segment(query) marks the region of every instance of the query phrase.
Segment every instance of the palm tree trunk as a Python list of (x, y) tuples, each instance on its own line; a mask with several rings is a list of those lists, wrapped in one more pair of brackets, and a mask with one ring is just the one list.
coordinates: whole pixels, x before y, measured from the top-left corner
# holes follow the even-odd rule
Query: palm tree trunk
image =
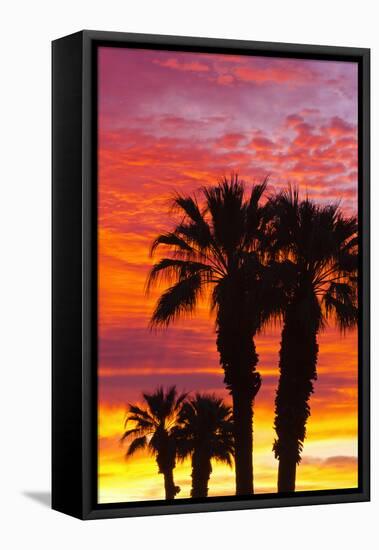
[(208, 485), (210, 477), (212, 471), (211, 462), (209, 456), (203, 452), (195, 450), (192, 457), (192, 471), (191, 475), (192, 479), (191, 498), (203, 498), (208, 496)]
[(166, 500), (174, 499), (176, 495), (179, 491), (179, 487), (175, 486), (173, 474), (173, 469), (168, 468), (163, 472), (164, 478), (165, 496)]
[(296, 478), (297, 456), (296, 451), (291, 453), (289, 452), (283, 452), (281, 458), (279, 459), (278, 474), (278, 492), (291, 492), (295, 491)]
[(296, 481), (296, 468), (301, 459), (301, 453), (306, 435), (306, 425), (310, 412), (309, 400), (313, 390), (313, 381), (317, 379), (316, 368), (318, 352), (317, 335), (317, 323), (312, 318), (312, 312), (308, 311), (309, 319), (305, 320), (299, 315), (297, 307), (293, 305), (286, 313), (282, 332), (279, 365), (280, 374), (275, 404), (275, 419), (274, 424), (277, 435), (277, 439), (274, 444), (275, 457), (279, 459), (278, 478), (278, 492), (290, 492), (295, 491)]
[(176, 451), (172, 441), (167, 435), (161, 432), (160, 437), (164, 440), (161, 442), (160, 449), (156, 456), (156, 461), (159, 473), (164, 475), (164, 480), (165, 496), (166, 500), (174, 499), (177, 493), (180, 492), (180, 487), (175, 486), (173, 473), (175, 466), (175, 455)]
[[(253, 401), (260, 387), (261, 381), (260, 376), (256, 369), (258, 359), (252, 334), (246, 327), (241, 316), (237, 319), (223, 312), (224, 316), (219, 313), (217, 335), (217, 346), (220, 356), (220, 361), (225, 373), (224, 381), (232, 396), (235, 454), (236, 495), (254, 494), (253, 477)], [(242, 310), (236, 308), (237, 313)]]
[(234, 431), (235, 455), (236, 495), (254, 494), (253, 475), (253, 420), (252, 401), (249, 393), (246, 389), (239, 387), (233, 387), (232, 392), (233, 409)]

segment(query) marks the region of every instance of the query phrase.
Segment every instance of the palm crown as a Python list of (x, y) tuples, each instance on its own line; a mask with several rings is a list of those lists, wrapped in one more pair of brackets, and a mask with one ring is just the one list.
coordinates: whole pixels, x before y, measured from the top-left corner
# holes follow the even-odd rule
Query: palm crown
[(296, 294), (301, 294), (301, 304), (297, 303), (297, 313), (304, 323), (314, 323), (317, 331), (325, 326), (329, 320), (334, 319), (342, 331), (355, 326), (357, 318), (357, 268), (358, 264), (357, 247), (357, 221), (355, 217), (344, 217), (337, 205), (320, 206), (307, 199), (300, 202), (298, 190), (290, 187), (287, 191), (281, 193), (272, 200), (270, 239), (272, 243), (271, 250), (275, 257), (284, 261), (285, 267), (284, 276), (289, 302), (296, 300)]
[(229, 278), (239, 276), (245, 290), (253, 288), (248, 279), (258, 278), (260, 237), (263, 233), (265, 220), (263, 213), (265, 209), (258, 204), (266, 187), (266, 182), (253, 187), (249, 199), (244, 201), (244, 184), (234, 175), (230, 181), (224, 179), (218, 186), (201, 189), (205, 200), (203, 208), (200, 207), (195, 197), (175, 196), (173, 203), (183, 216), (182, 220), (172, 232), (163, 234), (156, 238), (151, 248), (152, 254), (160, 244), (167, 246), (171, 251), (171, 257), (163, 259), (152, 267), (148, 281), (148, 288), (156, 283), (159, 276), (174, 284), (165, 291), (159, 300), (152, 317), (152, 325), (167, 325), (178, 317), (193, 312), (202, 292), (213, 286), (211, 306), (218, 309), (223, 287)]
[(196, 450), (202, 452), (211, 459), (225, 463), (231, 466), (234, 452), (232, 422), (232, 412), (231, 408), (224, 404), (222, 399), (218, 398), (214, 395), (204, 394), (196, 394), (194, 398), (186, 402), (183, 406), (179, 416), (177, 433), (177, 451), (179, 459), (184, 459), (190, 455)]
[[(122, 441), (130, 441), (125, 456), (129, 457), (139, 450), (146, 449), (156, 457), (159, 472), (165, 476), (166, 498), (173, 498), (179, 489), (174, 485), (172, 472), (175, 467), (176, 447), (174, 431), (179, 413), (187, 394), (178, 394), (175, 385), (165, 390), (161, 387), (151, 394), (146, 393), (142, 394), (147, 407), (143, 408), (136, 405), (129, 404), (125, 425), (125, 431), (122, 437)], [(127, 429), (130, 422), (134, 426)]]
[(192, 482), (191, 497), (206, 497), (208, 493), (208, 483), (212, 470), (211, 460), (215, 460), (232, 466), (232, 460), (234, 453), (232, 414), (231, 408), (225, 405), (222, 400), (214, 395), (204, 394), (196, 394), (194, 398), (184, 404), (180, 413), (177, 431), (177, 451), (179, 459), (183, 460), (191, 455), (192, 463)]

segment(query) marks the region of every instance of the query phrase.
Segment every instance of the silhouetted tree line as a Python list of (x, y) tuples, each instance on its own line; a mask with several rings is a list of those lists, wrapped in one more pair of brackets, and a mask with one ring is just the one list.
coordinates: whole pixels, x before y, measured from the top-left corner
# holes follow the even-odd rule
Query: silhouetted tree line
[(171, 284), (159, 298), (151, 319), (151, 327), (166, 327), (180, 318), (193, 314), (200, 298), (207, 295), (216, 319), (216, 344), (224, 374), (224, 383), (232, 398), (232, 410), (212, 395), (198, 395), (190, 400), (183, 394), (178, 396), (174, 387), (143, 395), (148, 408), (129, 407), (128, 421), (134, 421), (137, 427), (124, 432), (124, 439), (133, 437), (126, 454), (133, 454), (137, 449), (147, 447), (155, 454), (159, 470), (165, 477), (166, 498), (173, 498), (178, 491), (173, 480), (174, 461), (192, 457), (192, 497), (207, 496), (212, 459), (230, 463), (234, 459), (237, 495), (253, 494), (253, 403), (261, 385), (261, 376), (257, 370), (259, 359), (253, 339), (271, 323), (281, 323), (282, 328), (279, 355), (279, 381), (276, 395), (274, 425), (277, 436), (272, 448), (278, 461), (278, 492), (295, 491), (296, 468), (300, 461), (310, 409), (310, 398), (317, 375), (318, 335), (331, 319), (343, 332), (355, 326), (358, 318), (357, 285), (358, 255), (357, 218), (344, 216), (337, 204), (320, 205), (307, 198), (301, 200), (297, 188), (291, 187), (273, 195), (267, 195), (267, 178), (247, 193), (243, 182), (235, 174), (213, 186), (201, 188), (202, 203), (194, 196), (176, 195), (172, 203), (181, 215), (181, 221), (173, 230), (157, 237), (151, 247), (152, 255), (158, 247), (164, 246), (170, 254), (151, 267), (147, 289), (163, 280)]

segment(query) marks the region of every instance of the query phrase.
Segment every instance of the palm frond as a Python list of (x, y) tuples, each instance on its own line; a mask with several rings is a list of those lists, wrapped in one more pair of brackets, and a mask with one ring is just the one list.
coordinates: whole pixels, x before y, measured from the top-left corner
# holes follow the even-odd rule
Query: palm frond
[(132, 441), (128, 447), (126, 454), (126, 457), (129, 457), (136, 453), (139, 450), (143, 450), (147, 445), (147, 440), (146, 436), (142, 436), (137, 438)]
[(136, 405), (129, 404), (128, 406), (127, 415), (125, 423), (125, 425), (128, 420), (132, 420), (136, 422), (141, 422), (139, 421), (144, 420), (147, 422), (153, 422), (154, 420), (149, 413), (145, 410)]
[(330, 316), (333, 312), (335, 315), (337, 324), (341, 331), (344, 332), (348, 329), (355, 327), (358, 321), (358, 316), (357, 297), (353, 286), (348, 283), (331, 283), (323, 298), (323, 302), (326, 312), (326, 316)]
[(184, 222), (180, 223), (176, 228), (174, 232), (189, 243), (194, 251), (195, 255), (198, 248), (198, 253), (204, 254), (206, 250), (210, 248), (212, 244), (212, 239), (211, 230), (208, 224), (204, 219), (199, 222), (192, 222), (188, 223)]
[(171, 232), (171, 233), (162, 234), (157, 237), (153, 242), (151, 246), (150, 252), (150, 256), (153, 256), (158, 246), (163, 245), (176, 248), (182, 251), (194, 253), (193, 249), (185, 240), (175, 233)]
[(240, 245), (244, 238), (245, 232), (245, 206), (243, 201), (245, 185), (243, 181), (239, 179), (237, 175), (232, 174), (229, 179), (225, 177), (219, 182), (217, 186), (204, 187), (202, 190), (205, 197), (207, 208), (211, 215), (214, 241), (227, 255), (231, 255), (236, 248)]
[(261, 201), (266, 191), (268, 182), (268, 177), (266, 177), (262, 183), (254, 185), (251, 190), (250, 197), (246, 204), (244, 205), (245, 215), (245, 234), (241, 248), (243, 250), (264, 250), (267, 231), (267, 223), (270, 218), (268, 214), (268, 210), (269, 202), (268, 202), (262, 206)]
[(202, 277), (200, 273), (196, 273), (191, 276), (180, 281), (165, 291), (158, 300), (151, 319), (151, 326), (167, 326), (172, 322), (180, 317), (193, 313), (195, 309), (198, 298), (201, 292), (202, 284)]
[[(138, 427), (138, 428), (129, 429), (124, 432), (120, 440), (122, 442), (129, 438), (135, 438), (140, 436), (144, 436), (148, 434), (146, 434), (147, 428), (142, 428)], [(148, 427), (151, 429), (151, 426)]]
[(180, 413), (181, 408), (183, 404), (187, 398), (189, 394), (188, 392), (182, 392), (177, 398), (175, 404), (175, 411)]
[(267, 189), (268, 182), (269, 180), (269, 176), (266, 176), (262, 182), (262, 183), (254, 185), (253, 186), (251, 190), (250, 196), (248, 204), (248, 208), (254, 211), (258, 208), (259, 203)]
[(180, 195), (178, 192), (175, 196), (172, 203), (173, 208), (181, 210), (189, 219), (196, 223), (203, 223), (204, 219), (202, 214), (200, 210), (195, 197), (186, 196)]
[(210, 280), (213, 274), (213, 268), (203, 263), (186, 260), (173, 259), (169, 258), (164, 258), (153, 266), (148, 277), (146, 289), (148, 293), (152, 287), (158, 282), (160, 277), (169, 282), (180, 282), (196, 274), (201, 274), (201, 278), (205, 281)]

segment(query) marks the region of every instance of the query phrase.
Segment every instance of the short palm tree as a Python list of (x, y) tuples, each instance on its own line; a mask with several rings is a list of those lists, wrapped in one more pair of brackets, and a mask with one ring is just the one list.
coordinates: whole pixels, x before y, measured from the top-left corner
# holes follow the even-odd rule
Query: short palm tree
[(177, 195), (173, 203), (182, 216), (180, 223), (170, 232), (160, 235), (152, 244), (152, 254), (158, 246), (166, 246), (171, 256), (162, 259), (152, 267), (148, 281), (148, 287), (162, 280), (170, 284), (158, 300), (151, 322), (153, 326), (166, 326), (180, 318), (193, 314), (197, 304), (203, 297), (208, 299), (216, 315), (216, 342), (224, 375), (224, 381), (232, 397), (234, 424), (236, 487), (237, 495), (253, 493), (253, 463), (252, 459), (253, 441), (253, 402), (261, 384), (261, 378), (257, 370), (258, 357), (253, 338), (278, 307), (272, 283), (266, 276), (267, 269), (262, 262), (261, 246), (265, 231), (266, 218), (264, 214), (265, 208), (260, 203), (266, 188), (266, 180), (261, 184), (253, 186), (248, 197), (243, 182), (233, 175), (230, 179), (224, 178), (218, 185), (202, 188), (201, 193), (204, 200), (201, 207), (196, 197)]
[(208, 485), (212, 469), (212, 460), (225, 463), (231, 466), (234, 452), (232, 414), (231, 408), (225, 405), (222, 400), (211, 394), (197, 394), (194, 398), (189, 400), (183, 405), (179, 418), (177, 433), (177, 450), (179, 459), (183, 460), (190, 456), (192, 465), (192, 479), (191, 498), (208, 497)]
[(301, 454), (306, 433), (306, 425), (310, 412), (310, 397), (313, 392), (313, 382), (317, 379), (318, 334), (330, 321), (335, 322), (342, 332), (355, 326), (357, 322), (357, 221), (355, 217), (344, 217), (337, 205), (318, 206), (309, 199), (300, 201), (297, 189), (290, 188), (270, 201), (274, 211), (271, 215), (271, 236), (272, 249), (277, 260), (282, 261), (287, 299), (282, 330), (279, 360), (280, 375), (275, 404), (275, 428), (277, 436), (273, 449), (279, 461), (278, 478), (278, 492), (295, 491), (296, 468), (301, 459)]
[(142, 408), (136, 405), (129, 404), (125, 425), (126, 429), (130, 423), (134, 426), (125, 430), (121, 441), (130, 441), (125, 457), (131, 457), (137, 450), (147, 449), (156, 459), (158, 467), (158, 472), (164, 476), (165, 499), (173, 499), (181, 489), (175, 485), (173, 473), (176, 463), (176, 446), (174, 433), (177, 419), (187, 394), (178, 394), (175, 385), (165, 390), (161, 387), (151, 394), (144, 393), (143, 398), (146, 406)]

